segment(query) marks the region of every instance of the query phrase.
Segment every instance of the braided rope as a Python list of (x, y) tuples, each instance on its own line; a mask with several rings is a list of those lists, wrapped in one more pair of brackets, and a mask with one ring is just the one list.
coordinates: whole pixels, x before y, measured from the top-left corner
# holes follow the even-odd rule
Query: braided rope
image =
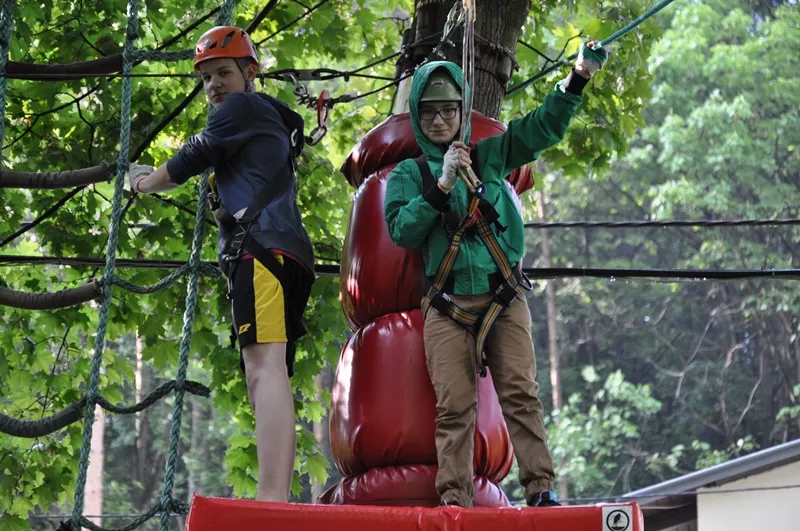
[[(79, 421), (86, 403), (86, 396), (70, 404), (59, 412), (42, 419), (31, 421), (19, 419), (0, 413), (0, 432), (9, 435), (16, 437), (35, 438), (54, 433), (75, 422)], [(178, 388), (176, 381), (172, 380), (160, 386), (149, 394), (140, 402), (131, 406), (114, 405), (99, 394), (96, 399), (96, 403), (109, 412), (120, 414), (130, 414), (142, 411)], [(192, 381), (186, 381), (184, 385), (185, 391), (199, 396), (207, 397), (210, 395), (210, 390), (202, 384)]]
[[(101, 304), (97, 332), (95, 338), (91, 369), (86, 398), (83, 441), (81, 447), (73, 509), (70, 523), (74, 530), (80, 529), (82, 515), (84, 504), (84, 496), (95, 413), (95, 405), (97, 401), (101, 366), (109, 316), (109, 310), (112, 298), (113, 283), (107, 281)], [(124, 77), (122, 81), (121, 124), (120, 129), (120, 147), (117, 163), (117, 172), (114, 190), (104, 279), (113, 279), (115, 271), (116, 251), (122, 214), (122, 200), (125, 178), (127, 170), (130, 145), (132, 84), (131, 77)], [(132, 69), (131, 53), (133, 49), (133, 41), (138, 38), (138, 0), (128, 0), (128, 6), (126, 36), (123, 55), (123, 73), (130, 74)]]
[[(79, 522), (80, 526), (95, 531), (131, 531), (137, 528), (158, 514), (164, 517), (165, 514), (168, 519), (172, 513), (183, 514), (188, 514), (188, 505), (180, 500), (170, 499), (166, 502), (160, 501), (152, 506), (148, 511), (140, 515), (129, 524), (118, 528), (108, 528), (97, 525), (84, 517), (80, 517)], [(72, 531), (67, 522), (62, 522), (57, 531)]]
[[(208, 192), (208, 179), (211, 171), (207, 170), (201, 175), (196, 212), (196, 220), (189, 265), (191, 272), (188, 284), (178, 368), (176, 379), (176, 389), (167, 454), (166, 470), (160, 497), (161, 507), (168, 507), (172, 499), (178, 447), (180, 437), (181, 419), (184, 397), (183, 386), (187, 375), (193, 325), (197, 299), (198, 275), (205, 222), (206, 197)], [(216, 25), (230, 25), (236, 0), (225, 0), (216, 19)], [(170, 512), (165, 510), (160, 513), (159, 531), (168, 531)], [(209, 121), (215, 109), (209, 105)]]
[(475, 35), (474, 29), (475, 21), (475, 0), (462, 0), (462, 6), (464, 19), (462, 49), (462, 69), (464, 80), (464, 88), (462, 91), (461, 123), (460, 128), (459, 140), (465, 142), (467, 133), (471, 120), (472, 113), (475, 72), (475, 47), (474, 43)]
[[(188, 262), (177, 269), (177, 270), (158, 282), (149, 286), (140, 286), (117, 276), (113, 276), (112, 283), (121, 288), (136, 294), (151, 294), (158, 291), (172, 286), (184, 275), (190, 270), (190, 265)], [(214, 265), (201, 262), (198, 268), (199, 273), (204, 276), (214, 279), (219, 278), (221, 274), (218, 268)]]

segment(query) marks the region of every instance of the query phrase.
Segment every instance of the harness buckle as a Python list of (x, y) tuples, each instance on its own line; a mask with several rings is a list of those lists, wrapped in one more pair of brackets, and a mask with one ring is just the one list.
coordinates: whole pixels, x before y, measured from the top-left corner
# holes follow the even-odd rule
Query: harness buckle
[(511, 305), (519, 293), (517, 289), (519, 285), (516, 276), (512, 273), (498, 288), (495, 292), (494, 300), (506, 308)]
[(212, 191), (209, 191), (206, 196), (206, 201), (208, 209), (213, 212), (219, 209), (221, 205), (221, 202), (218, 195)]

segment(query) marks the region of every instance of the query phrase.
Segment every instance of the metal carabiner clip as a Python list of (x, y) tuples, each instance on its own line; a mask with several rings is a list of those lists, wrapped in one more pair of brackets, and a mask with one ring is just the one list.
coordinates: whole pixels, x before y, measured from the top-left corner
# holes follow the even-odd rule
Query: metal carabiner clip
[(312, 146), (318, 144), (324, 137), (328, 131), (327, 124), (329, 116), (329, 108), (328, 103), (330, 99), (330, 92), (327, 90), (323, 90), (317, 100), (316, 106), (317, 116), (317, 125), (306, 139), (307, 143)]

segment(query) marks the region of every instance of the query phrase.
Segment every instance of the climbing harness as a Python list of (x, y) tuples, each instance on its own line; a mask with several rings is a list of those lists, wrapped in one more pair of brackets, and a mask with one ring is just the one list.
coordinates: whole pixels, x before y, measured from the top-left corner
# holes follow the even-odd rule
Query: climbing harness
[(304, 124), (301, 118), (280, 100), (265, 94), (258, 94), (271, 102), (279, 112), (287, 128), (290, 144), (289, 158), (272, 180), (261, 188), (247, 207), (235, 213), (229, 212), (222, 202), (213, 180), (211, 180), (207, 197), (207, 203), (218, 225), (232, 236), (222, 257), (221, 266), (228, 279), (229, 290), (228, 298), (232, 298), (232, 286), (231, 279), (238, 263), (246, 253), (250, 253), (276, 277), (284, 288), (284, 293), (288, 293), (283, 267), (270, 251), (266, 249), (253, 239), (250, 234), (252, 226), (262, 212), (282, 190), (289, 186), (296, 173), (297, 164), (296, 160), (302, 153), (306, 138), (303, 133)]
[[(531, 291), (532, 283), (523, 272), (519, 264), (512, 266), (503, 252), (492, 230), (491, 224), (501, 233), (506, 229), (499, 223), (499, 215), (492, 204), (477, 193), (471, 193), (470, 204), (466, 215), (461, 220), (455, 212), (447, 211), (441, 214), (440, 221), (450, 239), (450, 245), (438, 267), (432, 283), (423, 299), (422, 306), (423, 316), (432, 307), (464, 328), (476, 338), (476, 367), (481, 377), (486, 377), (486, 357), (484, 351), (484, 345), (492, 326), (503, 309), (509, 307), (521, 290)], [(464, 238), (479, 237), (490, 253), (498, 269), (498, 273), (489, 276), (489, 280), (494, 296), (488, 309), (481, 315), (464, 310), (457, 305), (446, 292), (452, 292), (452, 285), (447, 282)], [(415, 160), (422, 176), (423, 190), (427, 191), (437, 184), (424, 155)], [(476, 166), (477, 156), (473, 160), (473, 166)]]

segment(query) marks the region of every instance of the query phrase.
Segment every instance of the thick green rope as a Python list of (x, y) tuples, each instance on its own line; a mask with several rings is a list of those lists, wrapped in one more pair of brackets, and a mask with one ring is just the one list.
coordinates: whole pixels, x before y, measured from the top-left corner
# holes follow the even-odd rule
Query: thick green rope
[[(637, 27), (673, 2), (675, 0), (663, 0), (630, 23), (607, 38), (599, 42), (597, 47), (603, 47), (611, 44)], [(506, 97), (509, 97), (552, 72), (570, 63), (579, 55), (575, 53), (565, 59), (559, 61), (523, 82), (510, 88), (506, 93)]]
[[(174, 285), (182, 276), (189, 272), (191, 268), (189, 262), (174, 272), (164, 278), (158, 282), (149, 286), (140, 286), (117, 276), (113, 277), (113, 284), (128, 291), (138, 294), (151, 294)], [(201, 263), (198, 269), (199, 273), (208, 277), (216, 279), (220, 277), (221, 273), (217, 267)]]
[[(84, 504), (84, 495), (95, 413), (95, 406), (98, 394), (101, 367), (109, 316), (109, 310), (112, 298), (113, 283), (107, 282), (103, 294), (94, 346), (89, 383), (86, 394), (87, 402), (85, 410), (83, 442), (81, 448), (71, 521), (71, 527), (75, 530), (79, 530)], [(104, 280), (114, 278), (116, 254), (120, 224), (123, 212), (122, 201), (125, 178), (129, 165), (128, 161), (130, 146), (132, 78), (127, 76), (122, 78), (122, 90), (120, 138), (120, 149), (117, 161), (117, 172), (113, 198)], [(138, 38), (138, 0), (129, 0), (128, 5), (126, 36), (123, 54), (123, 74), (131, 74), (133, 62), (130, 57), (133, 50), (133, 41)]]
[[(15, 4), (14, 0), (3, 0), (0, 15), (0, 74), (4, 74), (8, 60), (13, 23), (13, 19)], [(0, 164), (2, 161), (2, 148), (4, 141), (4, 122), (6, 102), (7, 77), (3, 75), (0, 81)]]
[[(184, 394), (183, 385), (186, 379), (192, 335), (192, 331), (197, 297), (198, 271), (205, 221), (206, 198), (208, 191), (208, 179), (211, 171), (207, 170), (201, 175), (196, 212), (196, 221), (192, 246), (189, 262), (191, 273), (188, 284), (178, 368), (176, 379), (176, 389), (168, 447), (165, 475), (160, 497), (160, 505), (166, 509), (171, 504), (180, 433)], [(216, 19), (216, 25), (230, 25), (236, 0), (225, 0)], [(160, 515), (159, 531), (168, 531), (170, 514), (169, 510), (163, 510)], [(209, 105), (209, 119), (213, 116), (214, 108)]]

